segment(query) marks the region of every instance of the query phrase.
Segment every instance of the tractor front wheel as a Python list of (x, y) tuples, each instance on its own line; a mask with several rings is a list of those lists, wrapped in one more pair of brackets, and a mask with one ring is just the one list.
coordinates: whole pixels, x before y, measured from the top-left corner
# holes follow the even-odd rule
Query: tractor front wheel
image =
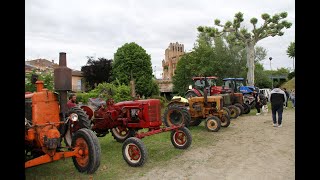
[(143, 142), (139, 139), (135, 137), (130, 137), (124, 141), (122, 148), (122, 154), (124, 159), (130, 166), (135, 167), (142, 166), (145, 162), (147, 158), (147, 151), (145, 146)]
[(215, 132), (219, 131), (219, 130), (221, 126), (221, 121), (218, 117), (214, 116), (210, 116), (212, 117), (209, 117), (206, 119), (205, 126), (208, 131)]
[(223, 114), (221, 118), (221, 127), (228, 127), (230, 124), (230, 117), (227, 115)]
[(129, 129), (125, 127), (118, 126), (118, 127), (113, 128), (111, 129), (111, 133), (114, 138), (117, 142), (123, 142), (127, 139), (131, 137), (135, 136), (135, 130), (131, 129)]
[(100, 165), (101, 149), (98, 139), (91, 129), (82, 128), (74, 133), (74, 135), (72, 138), (72, 147), (74, 148), (78, 147), (80, 148), (78, 152), (80, 156), (73, 156), (72, 159), (74, 164), (76, 168), (79, 172), (85, 172), (89, 174), (93, 173), (97, 170)]
[(186, 149), (190, 146), (192, 142), (192, 138), (191, 133), (189, 129), (185, 127), (183, 127), (176, 130), (172, 130), (171, 133), (171, 141), (174, 147), (178, 149)]

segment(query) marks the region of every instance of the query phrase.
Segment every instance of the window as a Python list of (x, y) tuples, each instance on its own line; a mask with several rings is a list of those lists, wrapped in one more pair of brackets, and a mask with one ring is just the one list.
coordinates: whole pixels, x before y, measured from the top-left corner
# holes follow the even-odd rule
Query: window
[(81, 91), (81, 80), (80, 78), (77, 82), (77, 91)]

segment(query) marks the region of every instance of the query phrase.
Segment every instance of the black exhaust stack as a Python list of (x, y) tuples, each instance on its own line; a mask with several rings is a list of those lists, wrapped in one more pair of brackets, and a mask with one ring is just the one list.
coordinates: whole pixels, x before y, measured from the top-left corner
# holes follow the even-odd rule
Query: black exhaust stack
[(67, 105), (68, 98), (67, 96), (67, 92), (72, 90), (72, 71), (71, 69), (67, 67), (66, 57), (66, 53), (64, 52), (60, 52), (59, 57), (59, 67), (55, 68), (54, 71), (54, 89), (59, 93), (60, 111), (63, 115), (63, 117), (68, 110)]

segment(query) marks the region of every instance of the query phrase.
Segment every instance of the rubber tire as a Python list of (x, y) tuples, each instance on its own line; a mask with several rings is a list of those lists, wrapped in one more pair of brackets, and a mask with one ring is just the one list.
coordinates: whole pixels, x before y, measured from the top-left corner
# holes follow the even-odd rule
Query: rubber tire
[(192, 91), (190, 91), (185, 94), (185, 98), (188, 99), (191, 97), (198, 97), (198, 95)]
[[(219, 130), (221, 127), (221, 121), (218, 117), (214, 116), (210, 116), (212, 117), (208, 117), (205, 122), (205, 126), (207, 130), (211, 132), (215, 132), (219, 131)], [(213, 129), (210, 129), (208, 125), (208, 123), (212, 122), (212, 121), (216, 123), (217, 123), (217, 128)]]
[(98, 168), (100, 166), (101, 154), (101, 147), (99, 141), (97, 137), (92, 130), (84, 128), (82, 128), (75, 132), (73, 137), (72, 140), (72, 147), (74, 147), (75, 143), (78, 138), (83, 138), (86, 142), (88, 146), (89, 152), (89, 160), (88, 164), (84, 167), (80, 166), (77, 161), (77, 157), (73, 156), (72, 159), (74, 164), (76, 168), (79, 172), (86, 172), (87, 174), (91, 174), (95, 172)]
[(202, 120), (203, 119), (196, 119), (192, 121), (191, 121), (189, 125), (190, 126), (199, 126), (201, 124)]
[[(131, 138), (126, 139), (123, 144), (122, 148), (122, 152), (123, 158), (128, 164), (128, 165), (133, 167), (137, 167), (141, 166), (146, 162), (148, 154), (147, 155), (147, 150), (143, 142), (139, 138), (133, 137), (129, 137)], [(126, 154), (126, 146), (130, 144), (131, 143), (135, 145), (139, 148), (141, 157), (140, 158), (138, 162), (131, 162), (125, 154)]]
[(227, 115), (223, 114), (221, 118), (220, 117), (221, 121), (221, 127), (228, 127), (230, 124), (230, 117)]
[(224, 112), (224, 114), (228, 115), (230, 118), (231, 112), (227, 107), (223, 107), (222, 109)]
[(241, 111), (240, 112), (239, 116), (241, 116), (244, 112), (244, 107), (239, 103), (235, 103), (234, 105), (240, 108)]
[(240, 112), (238, 107), (237, 107), (233, 105), (229, 105), (228, 108), (230, 111), (230, 119), (236, 119), (239, 115)]
[[(167, 107), (165, 111), (164, 110), (163, 119), (163, 124), (164, 122), (165, 126), (170, 127), (172, 125), (177, 125), (175, 126), (182, 125), (184, 124), (187, 128), (189, 126), (191, 118), (189, 111), (185, 108), (181, 106), (176, 105), (172, 105), (172, 106)], [(173, 123), (171, 119), (170, 121), (167, 117), (170, 112), (171, 111), (177, 111), (181, 114), (182, 120), (180, 118), (179, 122), (181, 123)]]
[(174, 140), (174, 136), (176, 133), (176, 131), (174, 130), (171, 131), (171, 136), (170, 134), (171, 142), (175, 148), (180, 149), (186, 149), (190, 146), (192, 142), (192, 138), (190, 130), (186, 127), (182, 127), (177, 131), (182, 131), (186, 137), (186, 142), (182, 145), (178, 145)]
[(245, 114), (249, 114), (251, 110), (251, 108), (248, 104), (244, 103), (243, 102), (244, 112), (243, 113)]
[(110, 131), (113, 137), (116, 141), (121, 143), (125, 141), (127, 139), (131, 137), (134, 137), (136, 133), (136, 131), (132, 129), (128, 129), (128, 132), (125, 137), (124, 135), (123, 137), (118, 134), (116, 130), (116, 128), (112, 128)]
[[(66, 118), (67, 117), (72, 113), (76, 113), (78, 116), (78, 120), (79, 126), (75, 126), (73, 127), (78, 127), (78, 129), (76, 129), (76, 131), (83, 128), (90, 129), (91, 129), (91, 121), (88, 117), (88, 116), (84, 110), (79, 107), (75, 106), (75, 107), (70, 108), (66, 114)], [(69, 125), (67, 125), (67, 129), (68, 128), (65, 135), (64, 136), (64, 141), (67, 146), (71, 146), (73, 134), (71, 134), (71, 130), (69, 129)]]

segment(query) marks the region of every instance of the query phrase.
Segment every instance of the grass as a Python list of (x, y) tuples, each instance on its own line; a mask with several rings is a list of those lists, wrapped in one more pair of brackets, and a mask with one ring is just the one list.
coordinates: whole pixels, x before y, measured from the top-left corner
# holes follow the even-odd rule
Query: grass
[[(157, 134), (143, 138), (142, 140), (147, 148), (148, 158), (145, 164), (141, 167), (130, 167), (124, 160), (122, 156), (122, 143), (116, 142), (113, 138), (110, 133), (103, 137), (98, 137), (101, 147), (101, 161), (99, 169), (95, 173), (91, 175), (79, 173), (74, 166), (71, 158), (66, 159), (40, 165), (25, 169), (25, 173), (26, 179), (32, 179), (36, 180), (41, 179), (82, 179), (95, 179), (99, 180), (110, 179), (126, 179), (134, 175), (142, 176), (150, 169), (154, 167), (162, 167), (167, 165), (169, 160), (173, 158), (178, 158), (184, 154), (185, 152), (198, 147), (204, 147), (215, 144), (217, 139), (213, 132), (209, 132), (205, 129), (203, 121), (199, 126), (189, 128), (192, 134), (193, 141), (189, 149), (183, 150), (174, 148), (170, 140), (170, 132), (166, 132)], [(252, 109), (249, 114), (248, 114), (242, 116), (248, 116), (255, 115), (257, 109)], [(289, 102), (288, 109), (292, 109), (291, 102)], [(269, 109), (270, 111), (270, 103), (268, 103)]]
[(287, 88), (285, 89), (289, 90), (295, 89), (295, 78), (292, 78), (292, 79), (288, 81), (281, 86), (283, 88)]

